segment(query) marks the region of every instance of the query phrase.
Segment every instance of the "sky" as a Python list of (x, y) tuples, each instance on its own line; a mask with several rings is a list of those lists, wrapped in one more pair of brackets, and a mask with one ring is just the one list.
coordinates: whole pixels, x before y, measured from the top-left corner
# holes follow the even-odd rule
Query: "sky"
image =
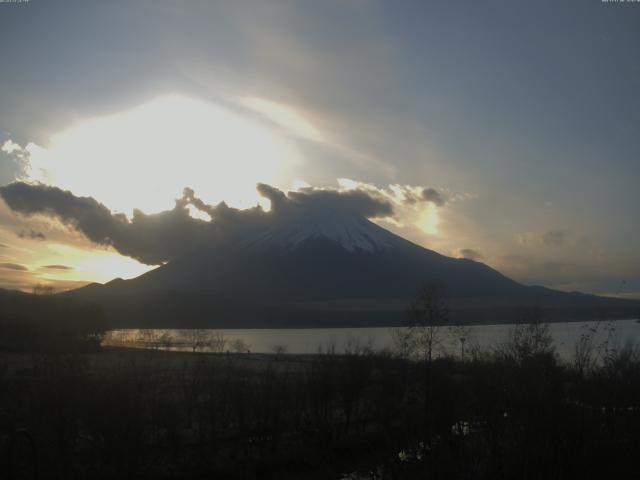
[[(0, 202), (0, 287), (28, 290), (40, 282), (62, 290), (118, 277), (131, 278), (171, 258), (173, 247), (151, 256), (140, 255), (130, 242), (142, 245), (168, 225), (183, 225), (185, 212), (193, 219), (220, 221), (219, 201), (241, 217), (259, 206), (267, 211), (276, 196), (255, 186), (262, 183), (279, 191), (325, 191), (345, 202), (360, 191), (392, 208), (367, 210), (375, 223), (438, 253), (482, 261), (516, 280), (566, 290), (640, 297), (640, 202), (640, 2), (564, 1), (279, 1), (117, 0), (106, 2), (29, 0), (15, 3), (0, 2), (0, 189), (21, 181), (31, 188), (11, 188)], [(94, 213), (118, 231), (126, 247), (112, 240), (112, 232), (96, 231)]]

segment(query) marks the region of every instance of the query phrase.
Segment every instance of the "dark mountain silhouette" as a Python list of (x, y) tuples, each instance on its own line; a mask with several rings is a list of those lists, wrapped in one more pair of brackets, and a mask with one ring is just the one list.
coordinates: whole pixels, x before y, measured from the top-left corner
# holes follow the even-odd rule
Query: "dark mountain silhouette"
[(403, 322), (408, 303), (424, 285), (439, 285), (448, 299), (454, 320), (472, 323), (516, 321), (524, 308), (535, 306), (542, 308), (549, 319), (628, 318), (638, 309), (638, 303), (577, 293), (567, 293), (519, 284), (484, 264), (470, 260), (450, 258), (416, 245), (361, 217), (337, 214), (319, 217), (304, 216), (278, 223), (256, 235), (213, 248), (201, 248), (131, 280), (116, 279), (103, 285), (93, 284), (65, 294), (99, 303), (113, 322), (122, 325), (251, 327), (393, 325)]

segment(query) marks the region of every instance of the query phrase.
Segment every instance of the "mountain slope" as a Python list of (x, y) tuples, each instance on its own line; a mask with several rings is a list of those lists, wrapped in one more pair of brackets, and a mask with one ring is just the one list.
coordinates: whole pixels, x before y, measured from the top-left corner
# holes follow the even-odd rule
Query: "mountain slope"
[(202, 248), (131, 280), (116, 280), (104, 285), (92, 285), (70, 293), (100, 302), (123, 320), (128, 316), (162, 318), (176, 326), (195, 323), (234, 326), (263, 326), (309, 324), (311, 317), (314, 325), (392, 324), (401, 322), (408, 303), (423, 285), (441, 285), (456, 316), (489, 322), (513, 317), (518, 308), (535, 305), (577, 316), (603, 308), (613, 311), (633, 307), (635, 303), (597, 297), (590, 295), (562, 293), (540, 287), (525, 287), (483, 264), (469, 260), (449, 258), (414, 244), (363, 218), (329, 213), (321, 216), (302, 217), (275, 224), (258, 234), (217, 248)]
[(324, 223), (294, 222), (273, 227), (253, 238), (247, 238), (223, 248), (201, 249), (132, 280), (122, 282), (118, 288), (140, 291), (165, 290), (215, 292), (230, 298), (275, 303), (352, 298), (409, 298), (415, 295), (421, 285), (436, 283), (443, 286), (449, 296), (466, 297), (518, 294), (522, 287), (486, 265), (468, 260), (449, 258), (418, 246), (395, 235), (365, 219), (340, 218)]

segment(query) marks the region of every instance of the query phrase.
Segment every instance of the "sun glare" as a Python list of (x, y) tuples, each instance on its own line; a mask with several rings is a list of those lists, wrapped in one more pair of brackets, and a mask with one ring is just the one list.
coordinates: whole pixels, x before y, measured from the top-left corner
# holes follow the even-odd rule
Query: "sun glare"
[(32, 144), (27, 147), (31, 155), (32, 174), (34, 178), (69, 189), (78, 195), (92, 196), (112, 208), (129, 214), (134, 207), (150, 212), (171, 208), (184, 187), (192, 187), (200, 197), (209, 202), (225, 201), (236, 207), (250, 207), (261, 201), (255, 190), (255, 183), (289, 184), (289, 168), (299, 162), (299, 155), (293, 144), (273, 128), (252, 118), (242, 116), (218, 105), (177, 95), (167, 95), (128, 111), (85, 121), (52, 137), (50, 145), (44, 148)]
[(438, 227), (439, 221), (437, 207), (431, 203), (428, 203), (422, 212), (420, 213), (418, 221), (414, 224), (418, 227), (423, 231), (428, 234), (434, 235), (439, 233)]
[(63, 288), (78, 287), (77, 282), (97, 282), (104, 283), (117, 277), (128, 278), (134, 278), (154, 267), (144, 265), (133, 259), (119, 254), (111, 249), (103, 248), (79, 248), (75, 246), (56, 243), (49, 243), (37, 249), (22, 249), (22, 261), (28, 265), (30, 273), (33, 277), (29, 283), (55, 284)]
[(88, 278), (92, 278), (100, 282), (105, 282), (117, 277), (129, 279), (138, 276), (155, 267), (144, 265), (131, 258), (123, 256), (113, 251), (107, 250), (93, 250), (89, 251), (77, 251), (72, 254), (65, 257), (71, 260), (73, 267), (73, 271), (65, 278), (81, 280)]
[(322, 142), (325, 140), (320, 130), (313, 125), (310, 120), (292, 108), (284, 105), (261, 98), (249, 97), (240, 99), (240, 103), (249, 109), (254, 111), (293, 134), (311, 141), (318, 142)]

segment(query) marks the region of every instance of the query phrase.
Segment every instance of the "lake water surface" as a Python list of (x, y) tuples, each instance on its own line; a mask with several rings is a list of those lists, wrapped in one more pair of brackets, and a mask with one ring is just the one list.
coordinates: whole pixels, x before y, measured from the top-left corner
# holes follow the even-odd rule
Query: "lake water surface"
[[(310, 354), (331, 351), (338, 353), (366, 348), (375, 350), (394, 349), (396, 332), (405, 330), (394, 328), (334, 328), (316, 329), (227, 329), (205, 330), (148, 330), (138, 329), (116, 330), (109, 332), (104, 341), (104, 345), (123, 345), (144, 348), (156, 348), (185, 351), (241, 351), (255, 353), (266, 353), (283, 352), (295, 354)], [(594, 348), (620, 348), (629, 342), (640, 342), (640, 323), (635, 320), (620, 320), (609, 322), (570, 322), (549, 324), (549, 330), (559, 357), (568, 361), (572, 358), (576, 342), (583, 335), (592, 333)], [(507, 341), (515, 326), (510, 324), (465, 327), (464, 333), (447, 327), (438, 327), (439, 337), (442, 341), (438, 348), (439, 352), (459, 355), (461, 350), (460, 336), (465, 336), (464, 347), (467, 352), (474, 348), (489, 350)]]

